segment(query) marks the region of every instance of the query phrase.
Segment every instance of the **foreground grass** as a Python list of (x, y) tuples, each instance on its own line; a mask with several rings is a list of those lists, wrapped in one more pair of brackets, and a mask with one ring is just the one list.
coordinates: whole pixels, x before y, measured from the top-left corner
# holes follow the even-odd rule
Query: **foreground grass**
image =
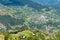
[(0, 36), (0, 40), (60, 40), (60, 33), (59, 35), (60, 31), (58, 31), (56, 35), (50, 35), (47, 33), (45, 33), (41, 31), (35, 30), (36, 31), (25, 30), (24, 31), (15, 33), (16, 34), (12, 33), (8, 33), (2, 34)]
[(4, 35), (0, 35), (0, 40), (4, 40)]

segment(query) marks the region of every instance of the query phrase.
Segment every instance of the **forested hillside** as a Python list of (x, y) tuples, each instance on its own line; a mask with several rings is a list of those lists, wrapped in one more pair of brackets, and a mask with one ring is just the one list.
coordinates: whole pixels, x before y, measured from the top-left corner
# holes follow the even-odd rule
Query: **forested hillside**
[[(58, 31), (60, 29), (60, 15), (58, 11), (51, 6), (48, 5), (46, 6), (46, 5), (38, 4), (38, 3), (36, 3), (36, 2), (29, 0), (26, 1), (26, 0), (9, 0), (7, 1), (5, 0), (4, 1), (2, 0), (0, 1), (0, 33), (5, 34), (7, 33), (7, 35), (4, 35), (4, 36), (7, 36), (9, 34), (10, 35), (8, 38), (8, 40), (13, 40), (13, 39), (10, 39), (10, 36), (13, 37), (14, 35), (17, 36), (18, 39), (15, 40), (19, 40), (18, 36), (19, 37), (18, 34), (19, 34), (19, 31), (21, 35), (23, 35), (22, 33), (25, 33), (25, 32), (28, 31), (26, 34), (24, 34), (25, 35), (28, 36), (28, 39), (25, 39), (25, 40), (30, 40), (29, 38), (30, 38), (30, 36), (32, 36), (33, 37), (32, 35), (30, 35), (30, 33), (33, 33), (33, 30), (35, 30), (35, 31), (38, 30), (39, 32), (37, 33), (37, 35), (41, 35), (39, 33), (45, 33), (46, 35), (49, 35), (51, 37), (52, 34), (55, 34), (53, 35), (54, 39), (45, 39), (45, 37), (44, 34), (43, 35), (44, 37), (43, 38), (41, 37), (42, 35), (41, 36), (35, 36), (39, 38), (35, 39), (35, 37), (32, 39), (31, 40), (40, 40), (40, 38), (41, 38), (41, 40), (56, 40), (57, 39), (57, 40), (60, 40), (59, 37), (57, 38), (57, 36), (56, 35), (60, 35), (56, 33), (60, 33)], [(44, 32), (40, 32), (40, 30)], [(12, 32), (11, 34), (10, 32)], [(17, 32), (16, 34), (15, 32)], [(12, 34), (13, 36), (11, 36)], [(35, 35), (35, 34), (32, 34)], [(25, 31), (25, 30), (27, 30)], [(56, 37), (56, 39), (55, 38)], [(29, 30), (29, 31), (28, 30)], [(6, 32), (5, 31), (6, 31)], [(4, 33), (5, 32), (5, 33)], [(29, 32), (29, 33), (28, 33)], [(54, 35), (55, 35), (55, 36)]]

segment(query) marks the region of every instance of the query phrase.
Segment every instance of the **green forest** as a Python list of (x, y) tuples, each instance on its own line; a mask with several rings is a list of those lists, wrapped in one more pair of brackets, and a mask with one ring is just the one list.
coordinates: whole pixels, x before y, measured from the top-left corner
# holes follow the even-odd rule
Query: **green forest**
[(58, 11), (56, 11), (58, 10), (51, 7), (52, 6), (47, 6), (32, 2), (33, 1), (28, 1), (30, 2), (25, 4), (25, 2), (21, 0), (20, 2), (24, 3), (24, 6), (16, 5), (18, 6), (13, 5), (15, 6), (11, 5), (13, 6), (10, 5), (8, 6), (1, 4), (0, 5), (0, 40), (60, 40), (60, 13), (59, 15), (60, 12)]

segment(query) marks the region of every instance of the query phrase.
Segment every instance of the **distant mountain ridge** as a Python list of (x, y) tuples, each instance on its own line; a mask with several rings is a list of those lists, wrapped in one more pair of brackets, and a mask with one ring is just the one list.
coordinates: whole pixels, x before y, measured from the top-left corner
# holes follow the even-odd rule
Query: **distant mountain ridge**
[(56, 5), (60, 3), (60, 0), (32, 0), (38, 3), (40, 3), (48, 5)]
[(40, 4), (48, 5), (52, 7), (58, 11), (60, 12), (60, 0), (32, 0)]
[(40, 11), (42, 8), (49, 8), (46, 6), (44, 6), (35, 2), (31, 0), (7, 0), (9, 1), (4, 0), (0, 0), (0, 3), (6, 6), (21, 6), (28, 5), (30, 7)]

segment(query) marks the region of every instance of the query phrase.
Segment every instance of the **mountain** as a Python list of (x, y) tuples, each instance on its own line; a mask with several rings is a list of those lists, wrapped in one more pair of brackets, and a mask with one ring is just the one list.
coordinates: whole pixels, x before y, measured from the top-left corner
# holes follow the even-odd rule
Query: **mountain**
[(41, 9), (46, 7), (47, 9), (47, 6), (43, 6), (43, 5), (37, 3), (30, 0), (6, 0), (8, 1), (4, 0), (0, 0), (0, 3), (6, 6), (22, 6), (27, 5), (32, 8), (39, 10), (41, 10)]
[(60, 0), (44, 0), (46, 1), (42, 0), (33, 0), (31, 1), (35, 1), (35, 2), (47, 5), (56, 5), (60, 3)]
[[(30, 29), (38, 28), (40, 30), (49, 31), (49, 32), (54, 29), (54, 30), (58, 30), (56, 29), (60, 28), (59, 26), (60, 24), (60, 16), (59, 16), (57, 11), (52, 7), (47, 5), (40, 4), (31, 0), (6, 0), (8, 1), (4, 0), (0, 0), (0, 24), (4, 24), (2, 25), (6, 26), (7, 30), (12, 30), (10, 29), (15, 30), (23, 30), (28, 29), (32, 28)], [(45, 29), (47, 28), (50, 30)]]
[(59, 13), (60, 11), (60, 0), (32, 0), (40, 4), (48, 5), (52, 7), (58, 11)]

